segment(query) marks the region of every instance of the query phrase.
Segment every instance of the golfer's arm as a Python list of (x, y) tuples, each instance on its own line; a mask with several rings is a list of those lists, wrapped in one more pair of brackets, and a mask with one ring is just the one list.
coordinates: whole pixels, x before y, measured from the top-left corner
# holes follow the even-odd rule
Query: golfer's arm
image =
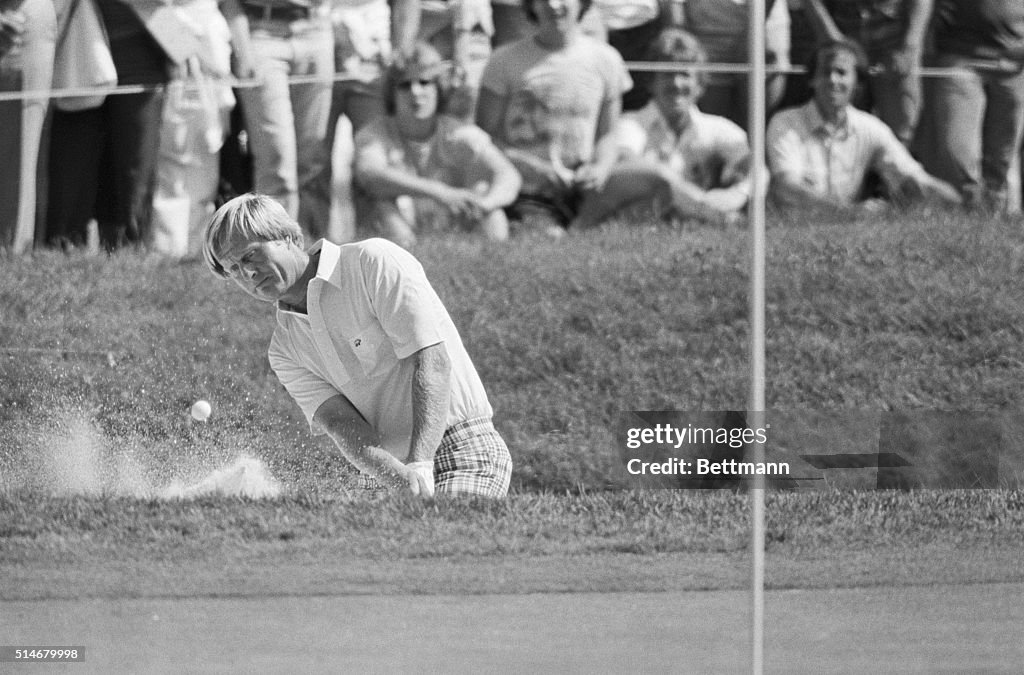
[(446, 430), (447, 413), (449, 408), (451, 363), (444, 343), (439, 343), (420, 350), (409, 357), (413, 362), (414, 368), (412, 388), (413, 426), (409, 462), (432, 461)]
[(401, 487), (407, 484), (405, 476), (407, 471), (402, 462), (382, 448), (378, 435), (344, 396), (338, 395), (327, 400), (318, 408), (313, 418), (314, 423), (324, 430), (332, 439), (347, 459), (363, 472), (368, 473), (390, 487)]

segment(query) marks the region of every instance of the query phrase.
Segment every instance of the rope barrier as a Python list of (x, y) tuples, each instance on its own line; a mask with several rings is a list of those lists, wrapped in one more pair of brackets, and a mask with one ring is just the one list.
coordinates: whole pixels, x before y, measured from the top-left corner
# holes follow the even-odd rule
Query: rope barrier
[[(739, 63), (708, 63), (702, 64), (631, 61), (626, 63), (628, 69), (632, 71), (649, 72), (671, 72), (691, 71), (732, 74), (745, 74), (751, 71), (750, 65)], [(921, 77), (954, 77), (972, 75), (976, 70), (999, 71), (1006, 69), (1006, 64), (979, 62), (970, 68), (958, 67), (919, 67), (913, 72)], [(784, 67), (768, 65), (765, 69), (766, 75), (789, 74), (807, 74), (807, 68), (803, 66), (788, 66)], [(867, 70), (872, 76), (885, 72), (884, 67), (873, 66)]]
[[(103, 87), (33, 90), (16, 92), (0, 92), (0, 102), (24, 99), (54, 99), (90, 96), (100, 93), (111, 95), (136, 94), (165, 89), (167, 85), (162, 83), (146, 85), (120, 85), (113, 87)], [(360, 79), (345, 73), (339, 73), (331, 77), (316, 75), (294, 76), (288, 78), (289, 85), (329, 82), (334, 83), (338, 82), (361, 81)], [(260, 80), (252, 78), (243, 80), (232, 77), (210, 78), (209, 82), (228, 85), (235, 89), (257, 88), (262, 84)], [(202, 85), (191, 83), (187, 77), (180, 80), (185, 83), (187, 89), (195, 89)]]
[[(110, 95), (136, 94), (165, 89), (165, 84), (146, 85), (122, 85), (106, 88), (51, 89), (10, 92), (0, 92), (0, 101), (51, 99), (69, 98), (94, 95), (101, 92)], [(625, 64), (630, 71), (664, 73), (691, 71), (724, 74), (745, 74), (751, 71), (749, 65), (725, 63), (685, 64), (658, 62), (630, 61)], [(981, 62), (969, 68), (952, 68), (922, 67), (914, 72), (922, 78), (959, 77), (971, 75), (978, 71), (1005, 71), (1005, 64)], [(328, 81), (332, 83), (362, 81), (348, 73), (338, 73), (330, 77), (315, 75), (293, 76), (288, 78), (289, 84), (310, 84)], [(210, 78), (213, 83), (229, 85), (235, 90), (261, 87), (261, 80), (254, 78), (246, 79), (226, 78)], [(766, 75), (791, 74), (807, 74), (807, 69), (802, 66), (766, 66)], [(199, 84), (191, 84), (188, 78), (182, 78), (187, 89), (197, 88)], [(868, 71), (873, 75), (885, 72), (882, 68), (874, 67)]]

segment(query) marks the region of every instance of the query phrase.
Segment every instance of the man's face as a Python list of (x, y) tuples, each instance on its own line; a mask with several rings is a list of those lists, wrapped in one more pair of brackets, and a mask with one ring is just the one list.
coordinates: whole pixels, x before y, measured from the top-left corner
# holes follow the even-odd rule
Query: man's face
[(534, 0), (533, 8), (537, 16), (539, 28), (555, 29), (559, 32), (566, 33), (576, 26), (580, 9), (580, 0)]
[(845, 50), (837, 50), (823, 55), (822, 59), (818, 62), (812, 83), (814, 90), (815, 101), (823, 112), (839, 111), (849, 105), (854, 93), (857, 82), (857, 60), (853, 54)]
[(236, 233), (226, 244), (218, 260), (231, 277), (247, 294), (261, 301), (274, 302), (281, 298), (288, 289), (295, 284), (303, 270), (303, 266), (296, 256), (297, 247), (286, 241), (250, 241)]
[(652, 88), (653, 99), (666, 120), (673, 124), (684, 122), (688, 119), (691, 108), (703, 93), (703, 88), (700, 82), (698, 73), (694, 70), (685, 70), (680, 72), (670, 73), (657, 73), (654, 77)]

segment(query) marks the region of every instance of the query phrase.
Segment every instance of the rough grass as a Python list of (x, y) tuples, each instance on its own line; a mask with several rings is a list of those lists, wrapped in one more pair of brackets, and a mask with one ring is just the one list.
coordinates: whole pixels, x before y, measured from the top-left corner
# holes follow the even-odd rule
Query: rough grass
[[(726, 492), (621, 491), (587, 495), (517, 494), (502, 502), (462, 501), (427, 504), (393, 496), (368, 499), (283, 498), (274, 500), (208, 499), (170, 502), (121, 498), (62, 498), (30, 501), (11, 494), (0, 498), (0, 563), (11, 582), (0, 588), (0, 599), (52, 597), (232, 595), (407, 592), (505, 592), (741, 588), (748, 582), (749, 500)], [(770, 588), (1015, 581), (1024, 579), (1017, 561), (1024, 539), (1024, 501), (1020, 492), (990, 491), (849, 492), (769, 493), (766, 532)]]
[[(374, 498), (310, 498), (302, 496), (262, 500), (212, 498), (168, 501), (113, 497), (66, 497), (32, 501), (9, 494), (0, 497), (0, 535), (17, 548), (106, 547), (137, 540), (144, 547), (168, 548), (185, 542), (200, 546), (236, 543), (344, 541), (350, 556), (379, 559), (518, 554), (537, 555), (606, 553), (739, 552), (749, 546), (749, 497), (737, 493), (657, 490), (608, 492), (581, 495), (517, 494), (504, 501), (472, 500), (441, 501), (428, 504), (378, 493)], [(775, 492), (767, 496), (766, 539), (771, 549), (829, 549), (914, 548), (941, 539), (959, 546), (980, 544), (1012, 548), (1024, 545), (1024, 494), (1016, 490), (930, 491), (859, 492), (855, 491)], [(10, 550), (0, 550), (0, 561), (9, 561)]]

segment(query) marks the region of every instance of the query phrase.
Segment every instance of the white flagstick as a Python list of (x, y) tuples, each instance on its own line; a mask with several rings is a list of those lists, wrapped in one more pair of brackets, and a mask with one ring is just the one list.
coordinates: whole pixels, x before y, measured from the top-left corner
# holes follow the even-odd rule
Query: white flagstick
[[(748, 126), (752, 157), (751, 168), (751, 197), (748, 209), (750, 236), (750, 292), (749, 296), (750, 328), (750, 377), (748, 401), (748, 426), (754, 430), (765, 428), (765, 189), (767, 182), (761, 177), (765, 170), (765, 30), (766, 16), (764, 0), (750, 0), (748, 25), (750, 70), (749, 83), (749, 121)], [(764, 621), (764, 568), (765, 516), (764, 511), (765, 477), (755, 472), (750, 485), (752, 524), (751, 546), (752, 568), (752, 593), (751, 654), (752, 672), (756, 675), (763, 673)], [(765, 461), (763, 444), (754, 443), (749, 446), (754, 463)]]

